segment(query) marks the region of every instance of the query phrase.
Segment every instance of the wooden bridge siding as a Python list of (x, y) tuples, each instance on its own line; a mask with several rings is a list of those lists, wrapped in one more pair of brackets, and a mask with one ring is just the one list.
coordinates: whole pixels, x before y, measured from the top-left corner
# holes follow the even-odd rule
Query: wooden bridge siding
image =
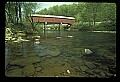
[(33, 17), (33, 21), (35, 22), (39, 22), (37, 21), (42, 22), (47, 22), (58, 23), (62, 23), (60, 22), (70, 24), (74, 23), (74, 20), (70, 19), (57, 18), (50, 18), (38, 17)]

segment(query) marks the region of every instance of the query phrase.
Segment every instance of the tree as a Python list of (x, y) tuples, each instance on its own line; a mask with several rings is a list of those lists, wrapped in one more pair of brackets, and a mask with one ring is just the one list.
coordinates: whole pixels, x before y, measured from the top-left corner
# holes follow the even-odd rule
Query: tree
[(22, 23), (22, 14), (21, 9), (22, 3), (20, 2), (18, 3), (19, 11), (19, 15), (20, 23)]
[(16, 22), (17, 24), (19, 19), (18, 14), (18, 2), (15, 2), (15, 6), (16, 18)]
[(102, 12), (103, 19), (101, 20), (106, 21), (116, 21), (116, 4), (114, 3), (103, 3), (102, 7), (103, 11), (102, 9), (103, 13)]
[(83, 12), (84, 12), (85, 15), (86, 13), (87, 21), (89, 21), (89, 25), (90, 25), (92, 21), (93, 24), (92, 24), (94, 28), (95, 26), (96, 19), (98, 21), (97, 19), (99, 18), (99, 14), (101, 11), (101, 3), (94, 3), (90, 2), (92, 3), (86, 3), (86, 4), (85, 8)]
[(13, 2), (7, 2), (5, 5), (5, 11), (6, 15), (5, 13), (6, 17), (6, 22), (11, 23), (15, 23), (15, 3)]
[(23, 11), (26, 21), (28, 20), (31, 24), (34, 31), (34, 28), (35, 26), (33, 20), (31, 16), (31, 14), (34, 14), (36, 10), (37, 4), (38, 3), (26, 2), (23, 4), (23, 10), (25, 11)]
[(21, 10), (22, 2), (7, 2), (5, 5), (6, 21), (10, 23), (15, 23), (13, 24), (20, 22), (18, 21), (22, 22), (21, 19), (22, 21), (22, 17)]

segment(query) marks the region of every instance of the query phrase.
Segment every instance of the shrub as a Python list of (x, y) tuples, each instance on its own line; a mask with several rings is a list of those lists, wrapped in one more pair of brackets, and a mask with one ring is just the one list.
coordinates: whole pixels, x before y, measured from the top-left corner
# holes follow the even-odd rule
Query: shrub
[(82, 24), (77, 22), (72, 25), (73, 29), (77, 29), (81, 27), (79, 26), (82, 26)]
[(116, 23), (114, 22), (104, 22), (96, 26), (95, 30), (110, 31), (115, 31), (116, 29)]
[(89, 31), (93, 30), (92, 26), (88, 24), (75, 23), (71, 26), (75, 29), (78, 29), (80, 31)]
[(34, 33), (33, 30), (33, 29), (30, 23), (24, 23), (25, 26), (24, 31), (26, 34), (30, 34)]
[(92, 26), (91, 26), (87, 24), (83, 24), (80, 28), (77, 29), (80, 31), (91, 31), (92, 30)]
[(22, 31), (25, 27), (26, 26), (22, 23), (15, 23), (13, 26), (14, 31)]

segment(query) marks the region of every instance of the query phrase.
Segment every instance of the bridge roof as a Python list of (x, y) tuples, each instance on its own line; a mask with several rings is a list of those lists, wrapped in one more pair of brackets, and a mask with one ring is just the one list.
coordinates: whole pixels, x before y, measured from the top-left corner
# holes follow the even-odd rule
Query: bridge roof
[(73, 17), (69, 17), (61, 16), (49, 15), (43, 15), (35, 14), (31, 14), (31, 16), (35, 16), (42, 17), (50, 17), (55, 18), (59, 18), (72, 19), (76, 19)]

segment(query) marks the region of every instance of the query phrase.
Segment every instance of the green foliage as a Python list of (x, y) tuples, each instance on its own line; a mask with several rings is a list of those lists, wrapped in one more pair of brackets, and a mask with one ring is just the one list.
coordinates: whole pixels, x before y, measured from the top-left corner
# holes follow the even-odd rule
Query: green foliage
[(24, 23), (25, 29), (24, 27), (24, 32), (27, 34), (33, 34), (34, 32), (34, 31), (30, 23)]
[(92, 26), (88, 24), (82, 24), (79, 22), (80, 23), (75, 23), (71, 26), (75, 29), (78, 29), (80, 31), (89, 31), (93, 30)]
[(115, 21), (116, 19), (116, 4), (114, 3), (103, 3), (102, 6), (101, 16), (101, 20), (106, 21)]
[(95, 27), (94, 30), (98, 30), (107, 31), (115, 31), (116, 29), (116, 23), (114, 22), (104, 22), (100, 24)]
[(26, 18), (29, 14), (30, 14), (34, 13), (37, 7), (37, 3), (31, 2), (25, 2), (23, 5), (23, 9), (24, 11), (23, 12)]
[(77, 29), (81, 27), (82, 25), (83, 24), (77, 22), (75, 23), (71, 26), (75, 29)]
[(48, 15), (47, 14), (52, 15), (56, 15), (60, 16), (58, 15), (69, 16), (73, 16), (80, 12), (81, 12), (81, 11), (84, 7), (83, 8), (84, 4), (82, 2), (81, 3), (75, 4), (76, 3), (69, 5), (64, 5), (66, 4), (62, 5), (59, 5), (61, 6), (56, 5), (52, 7), (48, 8), (50, 9), (45, 9), (47, 8), (40, 10), (42, 11), (36, 12), (39, 14), (44, 14)]
[[(37, 12), (37, 14), (50, 15), (66, 16), (70, 16), (75, 17), (75, 19), (76, 23), (73, 25), (72, 26), (77, 29), (92, 30), (92, 29), (97, 30), (116, 30), (116, 4), (114, 3), (106, 3), (100, 2), (102, 3), (94, 2), (78, 2), (68, 5), (56, 5), (47, 9), (46, 8), (41, 10), (42, 11)], [(25, 29), (27, 26), (27, 31), (30, 28), (32, 32), (32, 29), (35, 30), (40, 30), (36, 27), (44, 28), (43, 27), (42, 25), (37, 25), (35, 28), (35, 24), (32, 20), (30, 21), (28, 15), (35, 14), (35, 12), (37, 8), (37, 3), (33, 2), (8, 2), (5, 4), (5, 8), (6, 22), (15, 24), (16, 23), (20, 23), (16, 25), (14, 26), (21, 30), (23, 29), (21, 25), (19, 25), (22, 21), (25, 24)], [(98, 25), (94, 22), (104, 22)], [(24, 22), (31, 22), (28, 24), (30, 25), (26, 25)], [(102, 21), (112, 21), (111, 23), (105, 22)], [(9, 27), (14, 27), (12, 26), (6, 25)], [(63, 28), (69, 28), (65, 26), (64, 26)], [(52, 28), (56, 28), (57, 30), (57, 27), (50, 27)], [(88, 22), (87, 24), (85, 23)], [(89, 22), (89, 26), (88, 24)], [(31, 28), (32, 26), (33, 28)]]
[(80, 26), (81, 27), (77, 29), (80, 31), (91, 31), (92, 30), (92, 26), (90, 26), (87, 24), (82, 24), (84, 25)]
[(21, 29), (25, 28), (25, 25), (22, 23), (15, 23), (14, 26), (15, 29), (16, 27)]
[(37, 31), (39, 33), (43, 28), (43, 24), (39, 23), (41, 24), (36, 25), (35, 27), (35, 31)]
[(69, 29), (69, 27), (67, 26), (62, 26), (63, 29), (66, 30), (64, 29)]
[[(81, 2), (83, 3), (79, 2), (81, 3), (77, 2), (79, 3), (74, 4), (76, 3), (69, 5), (64, 5), (58, 6), (58, 5), (51, 7), (47, 10), (48, 9), (44, 9), (38, 12), (41, 14), (47, 14), (56, 15), (71, 16), (75, 17), (75, 21), (78, 22), (84, 23), (85, 22), (89, 22), (89, 24), (93, 25), (89, 27), (94, 27), (95, 30), (97, 29), (95, 27), (99, 27), (95, 22), (111, 21), (115, 22), (116, 20), (116, 4), (114, 3), (102, 3), (98, 2), (100, 3), (96, 2)], [(115, 30), (111, 28), (113, 27), (114, 25), (111, 25), (107, 23), (100, 26), (104, 26), (98, 29), (104, 30), (103, 29), (103, 28), (107, 30), (109, 26), (112, 26), (112, 27), (110, 27), (112, 31), (113, 30)], [(85, 27), (85, 29), (89, 29), (87, 27), (90, 25), (86, 25), (86, 24), (82, 26), (82, 24), (76, 23), (72, 26), (75, 28), (78, 28), (80, 26)]]
[(9, 28), (11, 28), (15, 25), (12, 23), (6, 23), (6, 27)]

